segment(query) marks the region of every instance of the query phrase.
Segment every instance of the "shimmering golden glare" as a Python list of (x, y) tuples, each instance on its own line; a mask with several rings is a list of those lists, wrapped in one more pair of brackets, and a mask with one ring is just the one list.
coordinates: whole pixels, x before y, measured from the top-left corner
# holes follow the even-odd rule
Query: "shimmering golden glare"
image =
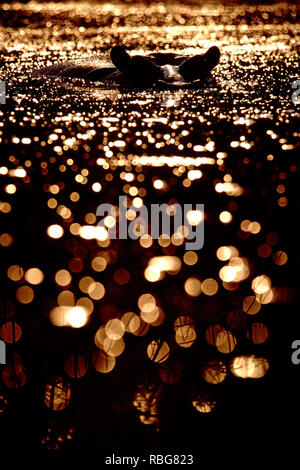
[(85, 222), (88, 224), (92, 224), (96, 223), (96, 221), (97, 219), (95, 214), (93, 213), (87, 213), (84, 218)]
[(141, 412), (139, 418), (142, 423), (147, 425), (152, 424), (158, 421), (158, 400), (160, 392), (160, 388), (154, 389), (153, 385), (147, 386), (149, 387), (143, 386), (139, 386), (139, 391), (135, 395), (134, 399), (133, 404), (137, 410)]
[(56, 199), (54, 198), (50, 198), (47, 203), (48, 207), (52, 209), (55, 209), (57, 207), (58, 203)]
[(42, 271), (38, 268), (31, 268), (27, 270), (25, 274), (25, 278), (28, 283), (35, 285), (37, 285), (43, 282), (44, 278), (44, 275)]
[(78, 306), (84, 309), (87, 314), (88, 315), (89, 315), (93, 312), (94, 306), (93, 302), (90, 298), (84, 297), (80, 297), (76, 302), (76, 306)]
[(49, 193), (50, 192), (53, 194), (58, 194), (60, 190), (59, 186), (55, 184), (53, 185), (51, 185), (49, 189)]
[(147, 354), (150, 359), (155, 362), (159, 363), (163, 362), (167, 360), (170, 354), (170, 348), (167, 342), (163, 341), (158, 341), (154, 340), (148, 345), (147, 350)]
[(277, 265), (281, 266), (286, 264), (288, 260), (288, 256), (287, 253), (281, 250), (279, 250), (275, 252), (274, 257), (274, 263)]
[(104, 220), (104, 224), (107, 228), (111, 228), (115, 226), (116, 224), (116, 220), (115, 218), (111, 216), (106, 216)]
[(76, 305), (75, 306), (71, 305), (62, 305), (53, 308), (50, 313), (50, 321), (56, 326), (61, 327), (66, 326), (70, 326), (74, 328), (81, 328), (87, 323), (88, 319), (88, 312), (84, 306)]
[(96, 182), (94, 184), (93, 182), (92, 189), (93, 191), (97, 193), (101, 191), (102, 187), (100, 183)]
[(108, 233), (105, 227), (100, 226), (96, 226), (86, 225), (80, 227), (79, 232), (80, 237), (84, 239), (89, 240), (95, 239), (100, 241), (104, 241), (108, 239)]
[(232, 257), (229, 261), (228, 265), (221, 268), (219, 272), (219, 276), (221, 280), (225, 283), (235, 282), (239, 282), (245, 279), (249, 276), (250, 270), (249, 272), (248, 260), (244, 258), (236, 257)]
[(59, 215), (64, 219), (66, 220), (71, 219), (72, 215), (72, 212), (66, 206), (62, 205), (59, 205), (56, 210)]
[(216, 184), (215, 189), (216, 192), (219, 193), (225, 192), (228, 195), (237, 197), (241, 195), (244, 191), (242, 187), (236, 183), (226, 182), (222, 183), (220, 182)]
[(163, 189), (165, 185), (165, 182), (159, 179), (156, 179), (153, 183), (153, 187), (156, 189)]
[(216, 402), (214, 401), (209, 401), (201, 399), (201, 397), (198, 398), (193, 400), (192, 403), (192, 404), (196, 409), (198, 411), (201, 413), (205, 413), (206, 414), (212, 412), (216, 405)]
[(143, 200), (139, 197), (135, 197), (132, 202), (134, 207), (137, 208), (141, 208), (143, 205)]
[(169, 236), (170, 235), (165, 234), (161, 234), (158, 239), (158, 242), (161, 247), (166, 247), (170, 246), (171, 242), (171, 240)]
[[(173, 177), (183, 177), (182, 185), (187, 188), (196, 180), (202, 177), (202, 172), (195, 167), (203, 164), (212, 165), (216, 163), (224, 176), (215, 181), (216, 192), (236, 197), (244, 193), (243, 187), (233, 182), (224, 161), (229, 155), (225, 152), (217, 152), (214, 158), (202, 157), (170, 156), (148, 156), (147, 141), (159, 149), (175, 143), (180, 153), (186, 148), (191, 152), (215, 152), (215, 142), (209, 137), (202, 145), (180, 140), (179, 136), (187, 137), (191, 133), (190, 128), (180, 131), (180, 127), (185, 125), (186, 121), (175, 120), (169, 125), (175, 132), (167, 131), (162, 135), (153, 133), (151, 127), (156, 120), (162, 126), (169, 124), (167, 118), (152, 116), (143, 120), (151, 128), (144, 132), (136, 131), (136, 144), (141, 150), (142, 156), (122, 154), (129, 141), (125, 136), (129, 129), (119, 129), (120, 113), (115, 117), (101, 118), (101, 122), (107, 129), (99, 153), (104, 157), (97, 160), (97, 164), (110, 171), (103, 177), (104, 185), (115, 178), (113, 171), (117, 166), (124, 167), (121, 177), (125, 183), (123, 190), (133, 198), (132, 204), (139, 209), (148, 190), (139, 186), (145, 179), (145, 175), (139, 173), (143, 165), (155, 167), (167, 165), (173, 169)], [(72, 291), (63, 291), (57, 297), (58, 306), (51, 313), (51, 319), (60, 326), (80, 327), (105, 293), (105, 287), (90, 276), (75, 277), (85, 268), (84, 257), (75, 253), (67, 267), (71, 272), (62, 269), (55, 282), (62, 287), (69, 286), (74, 272), (74, 288), (78, 287), (91, 298), (83, 297), (77, 301)], [(91, 149), (88, 142), (96, 133), (96, 129), (87, 129), (89, 123), (87, 117), (79, 112), (75, 115), (57, 116), (57, 120), (70, 124), (72, 119), (84, 128), (73, 137), (61, 139), (60, 129), (56, 129), (49, 135), (47, 144), (56, 143), (51, 149), (56, 155), (41, 163), (42, 172), (46, 176), (57, 155), (65, 162), (58, 167), (60, 172), (64, 172), (70, 168), (74, 171), (75, 185), (80, 188), (85, 184), (96, 193), (102, 190), (101, 184), (90, 180), (97, 175), (92, 167), (80, 168), (76, 158), (65, 158), (64, 152), (78, 149), (81, 141), (85, 146), (87, 160)], [(96, 223), (95, 215), (90, 213), (85, 216), (86, 227), (76, 222), (69, 224), (75, 204), (80, 198), (81, 189), (70, 194), (70, 208), (60, 204), (63, 186), (58, 182), (48, 185), (47, 191), (58, 199), (51, 197), (47, 204), (50, 209), (56, 209), (57, 214), (64, 219), (64, 227), (68, 226), (71, 234), (86, 240), (96, 240), (96, 244), (104, 249), (111, 243), (107, 233), (89, 225)], [(160, 237), (158, 243), (163, 255), (157, 257), (154, 248), (145, 271), (145, 280), (153, 282), (164, 279), (165, 273), (176, 274), (181, 268), (181, 260), (174, 255), (178, 251), (174, 248), (183, 245), (185, 233), (166, 240)], [(132, 312), (125, 313), (120, 320), (116, 319), (119, 329), (141, 336), (147, 333), (150, 325), (158, 325), (164, 321), (165, 313), (157, 304), (159, 295), (156, 299), (152, 295), (140, 307), (140, 316)], [(241, 257), (236, 247), (225, 246), (218, 249), (217, 258), (221, 261), (228, 261), (228, 265), (220, 268), (220, 278), (225, 289), (233, 290), (240, 281), (249, 277), (248, 261)], [(101, 351), (94, 358), (94, 367), (100, 372), (109, 372), (115, 365), (115, 359), (124, 349), (124, 339), (111, 337), (118, 328), (110, 330), (108, 321), (96, 334)], [(258, 313), (262, 305), (271, 302), (275, 296), (270, 283), (258, 276), (251, 282), (254, 294), (245, 297), (242, 307), (244, 312), (251, 315)], [(218, 290), (218, 282), (212, 278), (201, 281), (197, 278), (198, 270), (194, 269), (184, 277), (189, 276), (185, 284), (185, 290), (191, 296), (197, 296), (202, 292), (207, 295), (214, 295)], [(231, 353), (236, 343), (235, 334), (215, 324), (213, 330), (207, 336), (221, 353)], [(177, 343), (183, 347), (193, 344), (196, 334), (192, 317), (182, 316), (184, 320), (176, 319), (174, 326)], [(273, 254), (273, 261), (278, 267), (287, 263), (287, 254), (281, 251), (273, 252), (276, 242), (273, 235), (267, 237), (267, 243), (260, 243), (257, 252), (263, 259)], [(147, 402), (148, 394), (140, 392), (137, 408), (142, 411), (141, 422), (151, 424), (157, 421), (157, 399), (150, 400), (150, 406), (139, 405), (142, 401)], [(97, 281), (103, 279), (97, 274), (107, 268), (107, 263), (114, 264), (118, 255), (109, 254), (105, 257), (93, 251), (93, 258), (87, 258)], [(239, 377), (253, 377), (251, 369), (255, 360), (262, 359), (265, 369), (265, 359), (252, 356), (240, 356), (233, 361), (237, 367), (233, 369)], [(210, 383), (219, 383), (225, 374), (222, 363), (211, 363), (207, 367), (206, 380)], [(260, 344), (268, 338), (268, 329), (260, 323), (253, 323), (248, 333), (255, 344)], [(232, 148), (249, 149), (255, 144), (248, 135), (239, 137), (233, 136), (230, 144)], [(124, 268), (114, 268), (113, 277), (118, 289), (129, 281), (130, 273)], [(198, 396), (192, 403), (199, 412), (207, 413), (213, 409), (215, 402)], [(239, 228), (247, 235), (260, 233), (262, 229), (260, 222), (244, 220)], [(25, 281), (33, 285), (40, 284), (44, 275), (38, 268), (29, 268), (25, 274)], [(279, 207), (285, 207), (289, 201), (284, 195), (288, 185), (275, 183)], [(15, 282), (24, 281), (24, 270), (19, 266), (9, 267), (8, 277)], [(17, 291), (17, 299), (26, 303), (34, 293), (30, 286), (22, 286)], [(183, 256), (184, 270), (198, 263), (198, 255), (194, 252), (187, 252)], [(1, 166), (0, 174), (15, 177), (26, 178), (26, 171), (20, 168), (12, 170)], [(65, 230), (59, 225), (51, 225), (47, 231), (49, 238), (59, 238), (63, 236)], [(221, 212), (219, 219), (224, 224), (230, 223), (236, 209), (227, 204), (228, 210)], [(154, 189), (168, 191), (172, 183), (160, 178), (153, 178)], [(157, 243), (148, 235), (144, 235), (139, 241), (141, 247), (145, 250)], [(13, 137), (11, 143), (27, 145), (34, 139), (29, 137)], [(13, 241), (11, 234), (1, 234), (0, 241), (1, 246), (10, 246)], [(156, 340), (149, 350), (160, 353), (162, 346), (167, 350), (167, 343)], [(4, 186), (8, 194), (14, 194), (20, 187), (18, 183)], [(0, 202), (0, 212), (9, 213), (13, 208), (8, 202)], [(235, 119), (235, 124), (248, 126), (250, 132), (251, 119), (246, 118)], [(189, 221), (193, 226), (203, 221), (194, 213), (189, 216)], [(168, 384), (170, 374), (159, 366), (159, 375)], [(165, 107), (175, 107), (177, 97), (169, 97)], [(292, 148), (286, 139), (280, 139), (283, 151)], [(114, 227), (115, 221), (110, 215), (106, 220), (105, 227)], [(273, 46), (266, 39), (263, 47), (272, 51)], [(279, 139), (279, 135), (272, 130), (268, 134), (273, 139)], [(200, 123), (207, 121), (207, 117), (197, 114)], [(222, 373), (211, 373), (211, 369), (215, 370), (217, 364)], [(184, 23), (188, 21), (183, 15), (178, 21)], [(268, 155), (266, 160), (273, 161), (274, 155)], [(30, 169), (31, 162), (27, 159), (25, 166)], [(128, 123), (127, 128), (137, 124), (133, 121)], [(247, 166), (250, 160), (244, 157), (243, 162)], [(74, 365), (71, 358), (68, 372)], [(191, 48), (198, 45), (196, 38)], [(283, 174), (279, 174), (278, 179), (285, 179)], [(191, 285), (189, 293), (187, 286), (189, 280)], [(160, 5), (161, 10), (166, 13), (165, 7)], [(188, 302), (183, 309), (190, 309)], [(192, 120), (188, 120), (188, 126), (192, 126)], [(41, 142), (41, 148), (45, 146), (47, 142)], [(11, 156), (9, 161), (14, 161), (15, 157)], [(108, 5), (106, 9), (116, 8)], [(59, 403), (56, 409), (62, 409)]]
[(183, 260), (185, 264), (191, 266), (196, 264), (198, 260), (198, 256), (196, 252), (192, 251), (188, 251), (184, 253)]
[(177, 330), (177, 329), (182, 327), (185, 326), (192, 326), (194, 325), (194, 321), (193, 320), (190, 316), (186, 315), (179, 315), (181, 316), (177, 317), (174, 323), (174, 328), (176, 332)]
[(235, 336), (231, 331), (226, 330), (224, 331), (220, 331), (217, 335), (216, 342), (216, 346), (219, 352), (227, 354), (232, 352), (234, 350), (237, 343), (237, 340)]
[(216, 324), (209, 327), (208, 327), (205, 333), (205, 338), (210, 345), (216, 346), (217, 336), (218, 338), (219, 333), (226, 331), (225, 328), (224, 328), (218, 324)]
[(147, 234), (143, 234), (140, 238), (140, 245), (144, 248), (148, 248), (153, 244), (153, 240), (151, 236)]
[(76, 306), (69, 309), (68, 310), (66, 314), (66, 318), (67, 324), (74, 328), (80, 328), (84, 326), (87, 322), (88, 316), (86, 311), (83, 307)]
[(75, 304), (75, 298), (74, 294), (71, 291), (65, 290), (61, 292), (60, 293), (57, 298), (57, 301), (58, 305), (63, 306), (74, 306)]
[(104, 340), (108, 337), (107, 336), (105, 329), (105, 325), (101, 325), (99, 329), (96, 332), (94, 338), (94, 342), (96, 346), (100, 349), (103, 349)]
[(68, 310), (71, 307), (61, 305), (58, 307), (54, 307), (50, 312), (50, 320), (53, 325), (59, 327), (67, 326), (67, 318), (66, 318)]
[(256, 299), (254, 296), (246, 296), (243, 302), (243, 309), (245, 313), (252, 315), (256, 314), (260, 311), (261, 307), (261, 305)]
[(80, 195), (76, 192), (72, 192), (70, 195), (70, 197), (71, 201), (75, 202), (79, 201), (80, 197)]
[(73, 235), (79, 235), (81, 226), (79, 225), (81, 224), (76, 223), (72, 223), (70, 226), (70, 233)]
[(4, 234), (0, 234), (0, 245), (4, 247), (8, 247), (12, 245), (13, 243), (13, 237), (8, 233), (2, 233)]
[(125, 343), (122, 337), (125, 332), (125, 327), (122, 321), (116, 319), (109, 320), (105, 326), (103, 324), (98, 330), (94, 338), (94, 341), (97, 347), (103, 351), (109, 356), (114, 357), (120, 356), (123, 352), (125, 348)]
[(230, 259), (232, 257), (238, 256), (239, 252), (238, 252), (237, 248), (236, 248), (232, 246), (221, 246), (223, 247), (219, 247), (217, 251), (217, 255), (218, 259), (222, 261), (226, 261)]
[(143, 311), (149, 313), (155, 310), (156, 306), (156, 302), (155, 297), (151, 294), (147, 293), (140, 296), (138, 300), (138, 305), (141, 311)]
[(20, 325), (16, 322), (14, 321), (8, 321), (3, 324), (0, 328), (0, 338), (4, 341), (8, 343), (13, 343), (18, 342), (22, 335), (22, 329)]
[(133, 312), (127, 312), (122, 315), (121, 320), (124, 326), (126, 332), (132, 333), (136, 332), (139, 328), (141, 323), (140, 317), (136, 314)]
[(164, 273), (161, 271), (160, 271), (159, 267), (155, 266), (149, 266), (145, 269), (144, 273), (145, 279), (150, 282), (156, 282), (164, 278)]
[(57, 378), (53, 382), (46, 385), (44, 397), (44, 402), (47, 407), (55, 411), (63, 410), (67, 406), (69, 405), (71, 397), (71, 388), (69, 383), (64, 382), (62, 378)]
[(270, 290), (271, 286), (271, 281), (269, 277), (265, 275), (261, 275), (256, 277), (252, 280), (252, 282), (251, 287), (256, 294), (265, 294)]
[(256, 294), (255, 299), (261, 304), (268, 304), (274, 301), (274, 289), (272, 288), (266, 292), (262, 294)]
[(189, 180), (193, 181), (197, 179), (200, 179), (202, 176), (202, 172), (199, 170), (190, 170), (187, 175)]
[(201, 291), (201, 282), (198, 278), (194, 277), (190, 277), (185, 281), (184, 288), (187, 294), (193, 297), (196, 297), (200, 295)]
[(214, 360), (213, 361), (209, 361), (206, 366), (202, 369), (202, 376), (205, 381), (211, 384), (218, 384), (224, 381), (227, 376), (227, 370), (225, 365), (222, 361)]
[(91, 265), (92, 269), (97, 272), (101, 272), (105, 270), (107, 265), (107, 262), (105, 258), (101, 256), (97, 256), (92, 260)]
[(237, 341), (236, 336), (229, 330), (223, 327), (218, 324), (212, 325), (205, 331), (205, 337), (209, 344), (216, 346), (219, 352), (227, 354), (232, 352), (235, 348)]
[(115, 357), (110, 356), (103, 351), (102, 351), (95, 353), (95, 354), (93, 358), (93, 363), (94, 367), (98, 372), (103, 373), (108, 373), (112, 371), (116, 364), (116, 360)]
[[(148, 318), (148, 322), (142, 319), (145, 324), (147, 325), (149, 322), (151, 325), (152, 326), (160, 326), (165, 321), (166, 317), (165, 311), (161, 308), (160, 307), (156, 307), (156, 308), (151, 316), (153, 318), (150, 318), (151, 321), (149, 321), (149, 317)], [(142, 314), (144, 314), (144, 312), (141, 312), (141, 318), (142, 318)]]
[(149, 324), (145, 322), (140, 318), (140, 325), (138, 329), (132, 332), (134, 336), (144, 336), (148, 333), (150, 326)]
[(102, 348), (106, 354), (112, 357), (116, 357), (120, 356), (123, 352), (125, 348), (125, 343), (123, 339), (121, 338), (117, 340), (114, 340), (108, 337), (104, 338), (104, 339)]
[(105, 328), (106, 335), (111, 339), (113, 340), (117, 340), (123, 337), (125, 331), (125, 327), (122, 321), (116, 318), (115, 319), (109, 320), (106, 325)]
[(105, 294), (105, 288), (103, 284), (99, 282), (93, 282), (88, 286), (87, 291), (88, 295), (93, 299), (95, 300), (99, 300), (103, 298)]
[(139, 418), (142, 423), (147, 425), (151, 425), (157, 422), (158, 421), (158, 417), (156, 416), (149, 416), (148, 414), (146, 415), (140, 415)]
[(218, 284), (216, 280), (211, 278), (210, 278), (203, 280), (201, 287), (202, 291), (205, 295), (212, 296), (216, 294), (218, 290)]
[(151, 258), (147, 267), (144, 273), (146, 279), (151, 282), (155, 282), (159, 280), (163, 279), (165, 272), (172, 274), (176, 274), (180, 271), (182, 264), (181, 260), (175, 256), (161, 256), (159, 257), (155, 257)]
[(196, 339), (197, 335), (193, 324), (185, 324), (180, 326), (176, 326), (175, 327), (176, 321), (174, 325), (175, 333), (175, 339), (179, 346), (186, 348), (187, 348), (191, 347)]
[(230, 266), (226, 266), (222, 267), (219, 273), (219, 275), (220, 279), (224, 281), (229, 282), (233, 281), (235, 278), (236, 272), (234, 268)]
[(249, 356), (239, 356), (235, 357), (231, 363), (230, 368), (232, 374), (238, 377), (246, 379), (249, 378), (255, 379), (264, 377), (269, 369), (269, 365), (268, 360), (262, 357), (257, 357), (253, 355)]
[(0, 211), (3, 213), (7, 213), (11, 212), (12, 208), (11, 204), (6, 202), (1, 202), (0, 200)]
[(94, 282), (94, 280), (93, 278), (89, 276), (84, 276), (86, 277), (81, 278), (79, 282), (79, 287), (82, 292), (87, 293), (88, 293), (89, 286)]
[(12, 184), (7, 184), (9, 185), (6, 185), (4, 189), (5, 189), (6, 193), (10, 194), (14, 194), (17, 190), (17, 189), (16, 185)]
[(3, 166), (1, 167), (0, 168), (0, 175), (7, 175), (8, 173), (8, 168), (4, 166)]
[(241, 230), (245, 232), (249, 232), (253, 234), (256, 234), (260, 232), (261, 231), (261, 227), (260, 223), (256, 222), (257, 221), (251, 222), (252, 221), (245, 219), (247, 220), (242, 221), (240, 225)]
[(145, 322), (150, 324), (154, 323), (159, 319), (160, 315), (160, 310), (157, 306), (155, 309), (149, 310), (150, 309), (141, 310), (141, 319)]
[(222, 211), (219, 216), (219, 219), (222, 223), (227, 224), (231, 222), (233, 217), (232, 218), (232, 214), (228, 211)]
[(58, 271), (57, 272), (55, 275), (55, 282), (60, 286), (67, 286), (71, 283), (72, 279), (72, 277), (69, 271), (64, 269), (62, 269)]
[(47, 228), (47, 232), (48, 236), (52, 238), (57, 239), (61, 238), (63, 236), (64, 232), (63, 228), (59, 225), (57, 224), (53, 224)]
[(204, 219), (204, 214), (202, 211), (198, 210), (191, 210), (187, 212), (186, 216), (188, 221), (190, 225), (195, 226), (199, 225)]
[(28, 286), (22, 286), (18, 288), (16, 292), (16, 297), (19, 302), (24, 304), (28, 304), (32, 302), (34, 298), (34, 292), (32, 288)]
[(15, 265), (13, 265), (8, 268), (7, 273), (8, 278), (16, 282), (22, 280), (22, 279), (24, 275), (24, 270), (21, 266)]
[(177, 231), (176, 233), (172, 235), (171, 239), (171, 243), (175, 246), (179, 246), (183, 245), (184, 241), (184, 236), (185, 236), (183, 232), (181, 231), (182, 232)]

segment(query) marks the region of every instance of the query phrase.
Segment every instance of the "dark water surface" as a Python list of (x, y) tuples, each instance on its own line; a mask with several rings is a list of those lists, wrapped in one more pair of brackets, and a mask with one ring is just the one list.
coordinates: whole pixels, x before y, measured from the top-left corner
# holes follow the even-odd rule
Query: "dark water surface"
[[(295, 3), (189, 5), (185, 2), (142, 4), (48, 3), (2, 4), (0, 20), (0, 62), (2, 79), (7, 91), (6, 103), (0, 105), (0, 241), (1, 263), (0, 336), (6, 343), (7, 365), (1, 365), (0, 408), (1, 447), (16, 448), (91, 450), (167, 448), (176, 447), (177, 451), (193, 448), (296, 446), (299, 415), (297, 365), (291, 364), (292, 342), (300, 337), (298, 322), (299, 240), (297, 229), (299, 206), (297, 178), (299, 147), (299, 101), (295, 82), (299, 77), (299, 10)], [(133, 53), (161, 52), (200, 53), (215, 44), (221, 49), (221, 61), (214, 72), (215, 82), (209, 89), (173, 91), (121, 90), (87, 82), (31, 75), (40, 68), (66, 62), (105, 64), (111, 46), (123, 43)], [(204, 248), (186, 251), (184, 239), (110, 240), (106, 231), (97, 229), (96, 209), (102, 203), (119, 204), (119, 196), (127, 196), (128, 207), (155, 204), (204, 204)]]

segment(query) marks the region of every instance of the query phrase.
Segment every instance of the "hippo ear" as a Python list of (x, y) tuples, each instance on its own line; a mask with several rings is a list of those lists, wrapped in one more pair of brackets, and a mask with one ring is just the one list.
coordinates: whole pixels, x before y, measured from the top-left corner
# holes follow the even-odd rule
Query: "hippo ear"
[(179, 68), (179, 73), (188, 81), (192, 81), (200, 78), (204, 78), (208, 76), (210, 72), (217, 64), (219, 60), (220, 56), (220, 52), (217, 47), (213, 46), (206, 53), (202, 55), (196, 55), (192, 57), (187, 59), (183, 62), (181, 64)]
[(129, 54), (128, 54), (123, 46), (115, 46), (111, 49), (110, 56), (112, 61), (116, 68), (122, 72), (124, 72), (128, 67), (130, 63), (131, 59)]
[(220, 57), (220, 51), (218, 47), (214, 46), (213, 46), (206, 51), (206, 52), (202, 57), (208, 68), (211, 70), (218, 64)]

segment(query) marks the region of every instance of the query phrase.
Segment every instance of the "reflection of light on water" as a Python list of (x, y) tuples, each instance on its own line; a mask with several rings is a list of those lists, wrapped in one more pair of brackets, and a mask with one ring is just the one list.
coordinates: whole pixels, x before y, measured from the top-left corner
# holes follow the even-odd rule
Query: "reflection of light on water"
[(180, 105), (180, 101), (181, 101), (182, 96), (179, 92), (175, 94), (167, 94), (162, 97), (162, 99), (161, 104), (167, 108), (175, 107)]
[(248, 378), (261, 378), (265, 376), (269, 368), (269, 364), (266, 358), (261, 357), (257, 357), (253, 356), (239, 356), (235, 358), (232, 362), (230, 367), (233, 374), (238, 377), (247, 379)]
[(70, 82), (70, 80), (64, 80), (60, 80), (61, 85), (67, 90), (76, 93), (85, 94), (92, 97), (96, 98), (100, 100), (110, 100), (113, 102), (117, 100), (120, 95), (117, 89), (112, 88), (108, 89), (97, 87), (93, 85), (88, 87), (84, 85), (80, 86), (78, 84)]
[[(187, 167), (191, 165), (195, 166), (208, 165), (215, 165), (215, 159), (207, 157), (200, 157), (192, 158), (194, 157), (175, 156), (171, 157), (167, 156), (134, 156), (130, 158), (123, 158), (118, 161), (114, 162), (119, 166), (125, 166), (129, 164), (136, 166), (142, 165), (143, 166), (150, 166), (157, 167), (167, 165), (171, 167), (178, 166), (183, 166)], [(106, 160), (101, 158), (97, 160), (98, 165), (106, 165)]]

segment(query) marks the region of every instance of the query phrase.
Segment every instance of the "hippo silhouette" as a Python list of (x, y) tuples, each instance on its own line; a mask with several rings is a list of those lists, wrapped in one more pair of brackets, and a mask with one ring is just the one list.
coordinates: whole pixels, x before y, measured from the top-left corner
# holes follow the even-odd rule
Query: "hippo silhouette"
[(204, 54), (192, 56), (178, 55), (174, 53), (153, 53), (145, 56), (135, 55), (131, 57), (127, 52), (123, 46), (115, 46), (111, 49), (110, 58), (114, 67), (104, 67), (87, 64), (61, 64), (39, 70), (34, 76), (44, 75), (71, 78), (80, 78), (94, 82), (100, 82), (110, 85), (115, 85), (126, 88), (148, 88), (153, 86), (165, 88), (196, 88), (211, 83), (213, 79), (211, 73), (212, 69), (218, 64), (220, 56), (220, 51), (215, 45), (209, 49)]

